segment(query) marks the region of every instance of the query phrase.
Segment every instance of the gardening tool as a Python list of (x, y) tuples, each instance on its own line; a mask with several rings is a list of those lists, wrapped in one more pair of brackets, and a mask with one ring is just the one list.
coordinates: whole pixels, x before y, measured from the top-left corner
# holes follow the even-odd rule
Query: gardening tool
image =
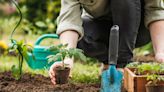
[(119, 71), (116, 69), (118, 54), (119, 37), (119, 27), (116, 25), (115, 25), (111, 28), (110, 32), (109, 47), (109, 56), (108, 54), (109, 58), (108, 56), (109, 60), (108, 58), (109, 65), (108, 69), (103, 71), (102, 73), (101, 82), (101, 92), (121, 92), (121, 87), (123, 75), (121, 72), (122, 71)]
[(47, 49), (49, 47), (47, 46), (42, 46), (40, 45), (41, 41), (42, 41), (47, 38), (51, 38), (58, 39), (58, 35), (54, 34), (45, 34), (43, 35), (37, 39), (37, 41), (35, 43), (34, 48), (32, 53), (28, 52), (27, 55), (26, 57), (25, 55), (25, 60), (26, 60), (29, 67), (33, 69), (41, 69), (48, 68), (52, 65), (53, 61), (52, 63), (48, 63), (47, 56), (56, 54), (56, 52), (52, 52)]

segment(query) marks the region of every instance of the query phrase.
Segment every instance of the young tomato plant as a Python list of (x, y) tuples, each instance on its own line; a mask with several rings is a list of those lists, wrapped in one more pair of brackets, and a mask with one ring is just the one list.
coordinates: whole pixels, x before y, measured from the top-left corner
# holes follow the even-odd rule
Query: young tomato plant
[(67, 44), (63, 45), (64, 44), (60, 44), (58, 45), (49, 47), (48, 50), (49, 50), (56, 53), (55, 55), (50, 55), (47, 57), (48, 59), (49, 64), (50, 62), (54, 62), (61, 61), (63, 63), (62, 66), (63, 64), (62, 69), (63, 69), (68, 65), (64, 64), (64, 60), (66, 57), (70, 58), (74, 57), (74, 58), (82, 61), (86, 61), (87, 60), (85, 55), (84, 55), (82, 50), (80, 49), (75, 48), (65, 49), (67, 48)]
[(152, 62), (154, 63), (143, 63), (137, 67), (138, 71), (137, 70), (138, 74), (156, 74), (160, 73), (160, 69), (161, 67), (159, 63)]
[(18, 62), (19, 60), (18, 65), (19, 66), (13, 65), (11, 69), (12, 69), (12, 73), (16, 80), (19, 80), (21, 77), (22, 73), (22, 69), (23, 65), (24, 57), (26, 57), (28, 52), (33, 50), (30, 48), (31, 46), (26, 44), (22, 41), (17, 41), (13, 39), (11, 39), (11, 43), (12, 43), (9, 49), (9, 50), (16, 51), (18, 54)]
[(162, 76), (158, 74), (147, 74), (147, 80), (150, 81), (146, 84), (151, 85), (158, 85), (158, 81), (159, 82), (163, 81), (164, 83), (164, 76)]
[(28, 47), (32, 47), (31, 46), (24, 43), (23, 40), (19, 41), (18, 41), (14, 39), (13, 40), (13, 35), (17, 28), (20, 24), (22, 20), (22, 14), (20, 9), (16, 1), (15, 0), (11, 0), (11, 2), (15, 5), (19, 12), (20, 18), (20, 19), (13, 30), (11, 34), (10, 41), (11, 39), (11, 46), (9, 47), (9, 51), (12, 50), (17, 52), (18, 53), (18, 57), (19, 61), (18, 59), (19, 63), (18, 61), (18, 66), (14, 65), (12, 67), (12, 73), (16, 80), (17, 78), (17, 80), (21, 79), (22, 72), (22, 68), (24, 59), (24, 57), (26, 57), (29, 50), (30, 52), (30, 48)]
[(150, 81), (146, 84), (151, 85), (158, 85), (158, 82), (163, 81), (164, 83), (164, 76), (160, 75), (163, 74), (164, 70), (164, 64), (157, 63), (153, 63), (149, 66), (151, 66), (151, 68), (152, 69), (148, 70), (152, 72), (147, 74), (147, 80)]
[(62, 66), (61, 67), (57, 67), (53, 70), (55, 70), (55, 75), (56, 83), (59, 84), (64, 84), (68, 82), (69, 75), (70, 71), (70, 67), (68, 67), (68, 65), (64, 63), (64, 59), (67, 58), (75, 58), (75, 60), (80, 59), (78, 60), (85, 61), (86, 61), (86, 56), (84, 55), (82, 50), (75, 48), (73, 48), (67, 49), (67, 44), (63, 45), (62, 44), (55, 46), (51, 46), (51, 47), (47, 49), (50, 50), (52, 52), (57, 53), (53, 55), (50, 55), (46, 58), (48, 58), (48, 62), (55, 62), (60, 61), (62, 62)]

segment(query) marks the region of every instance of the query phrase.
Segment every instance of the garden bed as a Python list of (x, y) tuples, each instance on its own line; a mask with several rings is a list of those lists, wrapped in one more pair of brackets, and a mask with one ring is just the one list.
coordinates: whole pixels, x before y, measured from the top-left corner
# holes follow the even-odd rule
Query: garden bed
[(78, 84), (68, 83), (69, 84), (59, 85), (53, 86), (48, 77), (45, 77), (41, 75), (33, 75), (26, 73), (25, 75), (24, 73), (21, 80), (17, 81), (11, 76), (11, 72), (2, 72), (4, 73), (0, 73), (0, 92), (99, 92), (100, 88), (100, 84), (86, 84), (76, 83)]

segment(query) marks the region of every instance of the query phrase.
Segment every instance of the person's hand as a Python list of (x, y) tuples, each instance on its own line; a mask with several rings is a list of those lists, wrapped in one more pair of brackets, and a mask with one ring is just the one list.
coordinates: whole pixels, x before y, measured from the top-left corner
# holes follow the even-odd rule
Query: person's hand
[[(55, 72), (56, 71), (54, 71), (56, 67), (61, 67), (63, 63), (61, 62), (54, 62), (54, 64), (52, 64), (49, 70), (49, 74), (51, 81), (54, 85), (56, 85)], [(64, 64), (71, 69), (73, 68), (73, 58), (67, 58), (64, 60)]]
[(158, 62), (163, 63), (164, 63), (164, 53), (156, 53), (155, 58)]

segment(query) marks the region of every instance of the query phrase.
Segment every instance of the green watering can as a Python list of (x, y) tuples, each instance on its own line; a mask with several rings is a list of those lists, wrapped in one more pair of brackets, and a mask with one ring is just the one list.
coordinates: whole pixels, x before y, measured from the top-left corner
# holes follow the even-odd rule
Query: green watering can
[(52, 38), (57, 39), (59, 38), (57, 34), (45, 34), (41, 36), (37, 39), (37, 40), (34, 45), (34, 48), (32, 53), (28, 52), (26, 58), (25, 56), (25, 60), (26, 60), (29, 67), (33, 69), (41, 69), (48, 68), (52, 65), (53, 61), (52, 63), (48, 63), (47, 58), (48, 55), (53, 55), (57, 53), (53, 52), (52, 52), (48, 50), (47, 51), (48, 46), (42, 46), (40, 45), (41, 41), (42, 41), (47, 38)]
[[(48, 46), (40, 46), (41, 41), (47, 38), (51, 38), (58, 39), (58, 35), (54, 34), (47, 34), (43, 35), (37, 39), (37, 41), (35, 43), (34, 48), (32, 53), (28, 52), (26, 53), (24, 57), (27, 62), (28, 66), (33, 69), (41, 69), (48, 68), (52, 65), (53, 61), (52, 63), (48, 63), (47, 60), (48, 60), (47, 57), (48, 55), (57, 54), (54, 52), (50, 52), (52, 51), (47, 50)], [(20, 9), (16, 1), (15, 0), (11, 0), (11, 1), (15, 6), (18, 10), (20, 15), (20, 19), (16, 26), (15, 27), (11, 35), (11, 39), (12, 37), (12, 36), (16, 29), (19, 25), (21, 22), (22, 18), (22, 14)], [(16, 44), (18, 43), (15, 43), (13, 40), (12, 44)]]

